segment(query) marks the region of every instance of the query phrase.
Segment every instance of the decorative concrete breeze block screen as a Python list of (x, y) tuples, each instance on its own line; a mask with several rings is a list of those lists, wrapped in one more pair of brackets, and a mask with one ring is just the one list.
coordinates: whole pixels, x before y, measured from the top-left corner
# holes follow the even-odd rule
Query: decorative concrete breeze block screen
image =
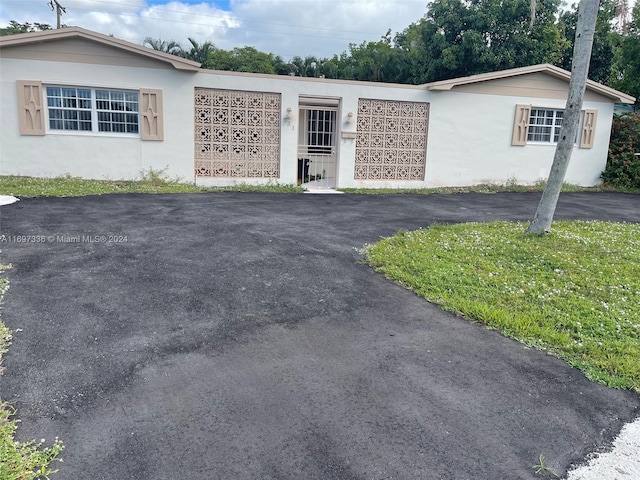
[(281, 115), (281, 94), (256, 92), (195, 88), (195, 176), (200, 177), (234, 177), (279, 178)]
[(425, 180), (426, 150), (429, 114), (429, 103), (359, 99), (358, 108), (355, 169), (354, 178), (366, 180)]

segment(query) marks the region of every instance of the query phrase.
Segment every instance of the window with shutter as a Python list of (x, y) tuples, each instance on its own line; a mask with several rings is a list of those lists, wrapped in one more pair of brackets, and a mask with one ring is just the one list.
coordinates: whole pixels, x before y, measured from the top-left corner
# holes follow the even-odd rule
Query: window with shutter
[(45, 135), (45, 126), (43, 105), (42, 84), (38, 81), (17, 81), (17, 93), (19, 113), (19, 131), (21, 135), (36, 135), (40, 136)]
[(151, 140), (160, 141), (164, 140), (163, 127), (162, 90), (154, 89), (140, 89), (141, 103), (141, 136), (142, 140)]
[(517, 104), (516, 109), (513, 128), (512, 145), (517, 146), (526, 146), (529, 127), (529, 119), (531, 112), (531, 105)]
[(592, 148), (594, 143), (596, 122), (597, 118), (597, 110), (588, 109), (584, 111), (582, 127), (580, 137), (580, 141), (579, 148)]

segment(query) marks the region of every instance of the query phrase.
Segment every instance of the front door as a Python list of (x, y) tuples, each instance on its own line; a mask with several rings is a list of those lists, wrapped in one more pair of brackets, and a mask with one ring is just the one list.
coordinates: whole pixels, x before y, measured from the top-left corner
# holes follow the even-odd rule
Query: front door
[(338, 107), (336, 100), (333, 104), (300, 104), (299, 119), (298, 162), (298, 176), (304, 185), (311, 188), (334, 188), (336, 184), (337, 158), (336, 144)]

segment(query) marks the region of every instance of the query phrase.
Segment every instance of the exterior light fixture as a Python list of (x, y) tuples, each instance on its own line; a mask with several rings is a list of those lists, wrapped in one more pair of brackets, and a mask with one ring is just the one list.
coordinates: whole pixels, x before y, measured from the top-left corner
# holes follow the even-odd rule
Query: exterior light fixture
[(354, 116), (353, 112), (349, 112), (347, 115), (346, 122), (348, 124), (353, 124), (354, 122)]

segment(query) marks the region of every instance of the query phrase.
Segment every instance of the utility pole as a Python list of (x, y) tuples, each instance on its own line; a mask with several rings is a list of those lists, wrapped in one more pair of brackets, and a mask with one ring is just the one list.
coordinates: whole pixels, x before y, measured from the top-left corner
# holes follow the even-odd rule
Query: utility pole
[(61, 29), (61, 15), (66, 12), (66, 11), (65, 7), (61, 6), (59, 2), (56, 0), (50, 0), (49, 5), (52, 11), (55, 9), (56, 10), (57, 18), (57, 29)]

